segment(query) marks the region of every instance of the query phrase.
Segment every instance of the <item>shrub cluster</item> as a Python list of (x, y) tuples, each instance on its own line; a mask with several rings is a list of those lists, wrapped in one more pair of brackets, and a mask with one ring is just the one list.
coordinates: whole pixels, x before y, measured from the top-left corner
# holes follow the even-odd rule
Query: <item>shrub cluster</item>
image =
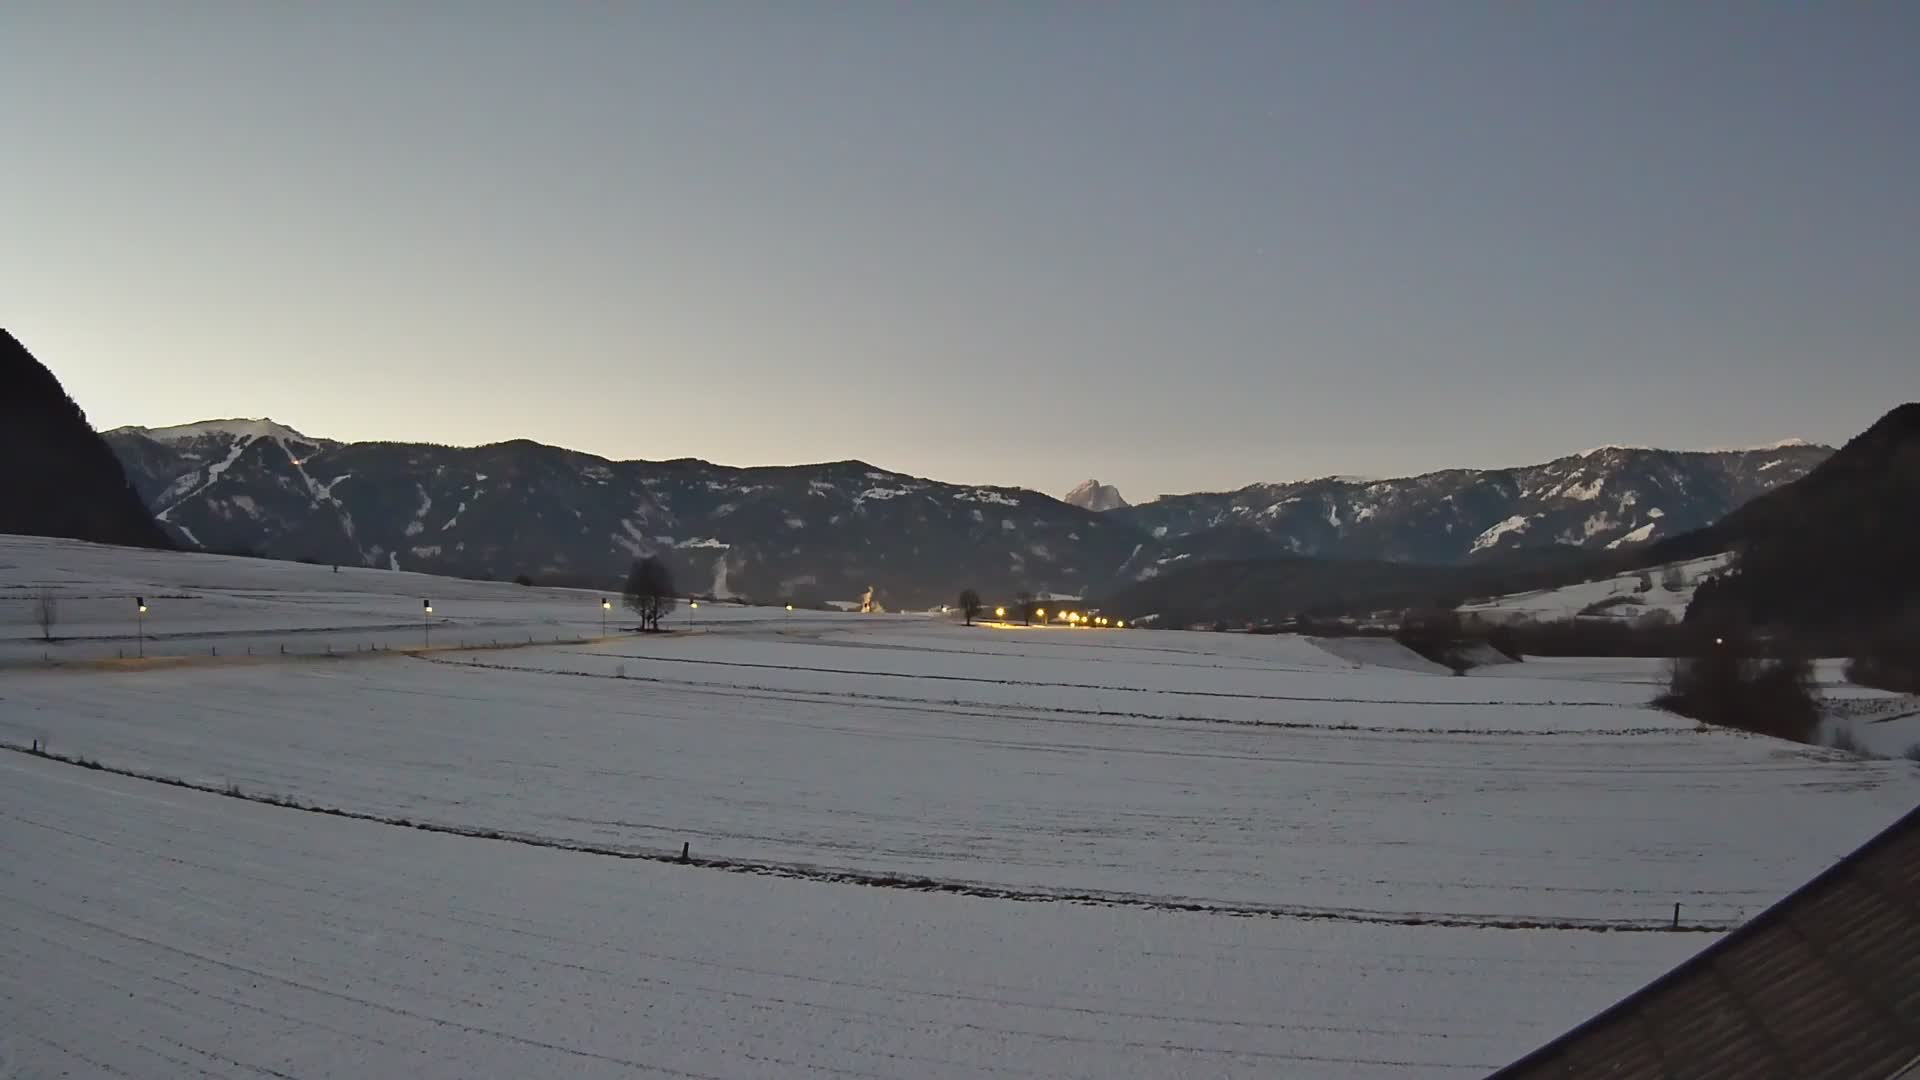
[(1734, 728), (1804, 743), (1811, 742), (1819, 725), (1820, 711), (1809, 660), (1799, 655), (1760, 657), (1751, 638), (1729, 633), (1702, 645), (1693, 655), (1676, 657), (1671, 664), (1668, 689), (1654, 701), (1656, 706), (1705, 723)]

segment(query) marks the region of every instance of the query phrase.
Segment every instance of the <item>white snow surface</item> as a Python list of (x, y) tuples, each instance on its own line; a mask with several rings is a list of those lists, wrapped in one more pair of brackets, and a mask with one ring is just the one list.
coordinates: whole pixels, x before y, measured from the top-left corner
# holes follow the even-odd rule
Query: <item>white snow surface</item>
[(304, 1077), (640, 1076), (1117, 1077), (1229, 1075), (1319, 1077), (1479, 1076), (1703, 945), (1703, 935), (1514, 932), (1329, 924), (977, 899), (681, 868), (443, 835), (264, 806), (12, 755), (0, 756), (0, 908), (8, 926), (9, 962), (0, 966), (0, 1057), (16, 1075), (288, 1075)]
[[(0, 536), (0, 744), (86, 757), (106, 767), (387, 818), (354, 821), (0, 752), (0, 898), (10, 962), (0, 965), (0, 1061), (21, 1074), (574, 1075), (1169, 1076), (1410, 1077), (1483, 1075), (1634, 990), (1829, 865), (1920, 799), (1920, 768), (1738, 734), (1708, 734), (1647, 707), (1651, 669), (1631, 660), (1512, 664), (1477, 679), (1435, 674), (1390, 648), (1294, 637), (957, 625), (948, 619), (781, 611), (712, 604), (674, 614), (672, 635), (599, 635), (600, 594)], [(29, 602), (47, 588), (61, 597), (63, 642), (38, 643)], [(346, 654), (354, 640), (418, 648), (422, 597), (434, 598), (433, 652)], [(135, 639), (127, 608), (145, 594), (153, 663), (112, 659)], [(711, 866), (615, 858), (677, 854), (683, 842)], [(530, 841), (424, 833), (397, 819)], [(1663, 932), (1675, 900), (1696, 932)], [(545, 645), (476, 649), (521, 633)]]
[(1665, 611), (1676, 619), (1683, 617), (1697, 583), (1720, 572), (1728, 563), (1724, 554), (1669, 565), (1679, 567), (1683, 585), (1678, 591), (1667, 591), (1662, 582), (1666, 567), (1654, 567), (1644, 572), (1654, 584), (1648, 592), (1638, 592), (1642, 571), (1635, 571), (1604, 579), (1551, 589), (1508, 595), (1462, 605), (1459, 611), (1497, 622), (1519, 618), (1550, 620), (1573, 618), (1596, 603), (1616, 601), (1598, 616), (1613, 619), (1632, 619), (1656, 610)]
[(1469, 550), (1476, 552), (1495, 546), (1501, 538), (1509, 533), (1525, 531), (1531, 524), (1530, 520), (1523, 515), (1515, 515), (1483, 531), (1475, 540)]

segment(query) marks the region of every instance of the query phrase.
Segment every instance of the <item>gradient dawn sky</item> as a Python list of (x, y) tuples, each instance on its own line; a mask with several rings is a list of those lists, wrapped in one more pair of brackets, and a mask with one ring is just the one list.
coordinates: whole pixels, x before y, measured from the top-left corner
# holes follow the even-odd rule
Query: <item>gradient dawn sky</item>
[(55, 370), (98, 427), (266, 415), (317, 436), (479, 443), (523, 436), (606, 455), (762, 464), (850, 458), (947, 480), (1063, 489), (1093, 475), (1133, 497), (1270, 480), (1526, 463), (1610, 442), (1694, 448), (1847, 437), (1920, 389), (1920, 4), (1310, 3), (219, 3), (14, 0), (0, 8), (0, 321)]

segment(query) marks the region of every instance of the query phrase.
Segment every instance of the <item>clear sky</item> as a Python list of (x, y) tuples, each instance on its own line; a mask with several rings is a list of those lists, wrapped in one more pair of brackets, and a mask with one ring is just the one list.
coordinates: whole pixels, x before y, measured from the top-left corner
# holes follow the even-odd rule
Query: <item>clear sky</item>
[(0, 320), (55, 370), (98, 427), (265, 415), (322, 436), (476, 443), (523, 436), (616, 457), (696, 456), (737, 465), (857, 458), (925, 476), (1061, 490), (1094, 475), (1132, 496), (1316, 476), (1523, 463), (1610, 442), (1696, 447), (1847, 437), (1920, 389), (1920, 4), (1168, 3), (170, 3), (13, 0), (0, 11)]

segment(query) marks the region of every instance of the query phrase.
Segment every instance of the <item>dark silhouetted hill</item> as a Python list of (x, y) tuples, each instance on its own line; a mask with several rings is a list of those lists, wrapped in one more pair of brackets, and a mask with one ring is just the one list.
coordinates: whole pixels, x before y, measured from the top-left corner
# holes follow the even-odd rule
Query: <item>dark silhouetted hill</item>
[(0, 329), (0, 532), (73, 538), (104, 543), (161, 548), (173, 547), (127, 478), (115, 453), (88, 423), (81, 408), (67, 396), (56, 377), (8, 332)]
[(1723, 621), (1821, 634), (1861, 632), (1920, 615), (1920, 451), (1920, 403), (1906, 403), (1894, 409), (1803, 478), (1761, 496), (1714, 525), (1654, 546), (1649, 553), (1670, 559), (1730, 550), (1735, 553), (1735, 571), (1697, 592), (1688, 620)]

